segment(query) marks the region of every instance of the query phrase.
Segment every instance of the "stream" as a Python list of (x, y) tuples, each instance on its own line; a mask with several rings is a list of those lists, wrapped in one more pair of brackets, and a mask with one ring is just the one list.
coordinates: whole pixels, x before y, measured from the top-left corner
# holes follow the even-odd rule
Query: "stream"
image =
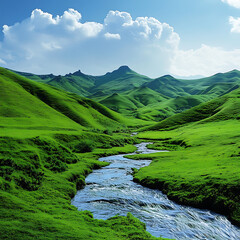
[[(83, 189), (79, 190), (72, 200), (72, 204), (80, 210), (90, 210), (93, 214), (94, 218), (105, 220), (116, 215), (126, 216), (129, 211), (136, 217), (146, 224), (146, 229), (154, 236), (175, 239), (180, 239), (223, 240), (240, 240), (240, 229), (229, 222), (226, 217), (220, 215), (208, 210), (203, 210), (180, 205), (170, 200), (160, 191), (147, 188), (140, 185), (132, 181), (132, 168), (141, 168), (150, 164), (151, 160), (132, 160), (123, 157), (125, 156), (121, 154), (112, 156), (100, 158), (99, 160), (111, 163), (110, 165), (94, 171), (86, 178), (86, 185)], [(134, 154), (143, 153), (165, 152), (161, 151), (151, 150), (146, 147), (149, 143), (136, 144), (137, 150)]]

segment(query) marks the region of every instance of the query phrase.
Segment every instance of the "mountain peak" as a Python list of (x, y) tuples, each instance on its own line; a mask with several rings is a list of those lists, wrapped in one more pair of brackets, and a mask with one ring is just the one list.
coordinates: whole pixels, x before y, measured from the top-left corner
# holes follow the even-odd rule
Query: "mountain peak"
[(71, 75), (80, 76), (85, 75), (80, 71), (82, 70), (79, 70), (75, 72)]
[(82, 70), (79, 70), (73, 73), (66, 74), (65, 76), (87, 76), (85, 74), (80, 71)]
[(114, 75), (119, 76), (121, 76), (126, 74), (130, 72), (130, 73), (133, 72), (128, 66), (124, 65), (122, 66), (121, 66), (116, 70), (112, 71), (114, 72), (109, 72), (104, 75), (106, 76), (110, 75), (112, 76), (116, 76)]
[(122, 66), (120, 66), (117, 71), (126, 72), (124, 73), (132, 71), (128, 66), (124, 65)]

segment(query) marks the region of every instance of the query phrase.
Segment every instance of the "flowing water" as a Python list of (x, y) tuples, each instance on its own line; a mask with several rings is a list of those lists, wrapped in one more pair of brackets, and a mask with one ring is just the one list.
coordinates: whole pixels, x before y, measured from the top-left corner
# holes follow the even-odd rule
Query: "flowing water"
[[(85, 188), (77, 192), (76, 196), (72, 200), (72, 204), (80, 210), (90, 210), (93, 214), (94, 218), (101, 219), (107, 219), (116, 215), (121, 215), (125, 216), (129, 212), (146, 224), (147, 231), (157, 237), (161, 236), (167, 238), (180, 239), (225, 240), (240, 240), (240, 229), (230, 223), (225, 217), (207, 210), (203, 210), (179, 205), (170, 200), (160, 191), (147, 188), (133, 182), (131, 173), (133, 168), (140, 168), (150, 164), (151, 160), (131, 160), (123, 157), (125, 155), (117, 155), (101, 158), (99, 160), (111, 163), (110, 165), (94, 171), (86, 178), (86, 184)], [(152, 153), (161, 151), (150, 150), (146, 148), (147, 142), (136, 145), (138, 149), (136, 153)]]

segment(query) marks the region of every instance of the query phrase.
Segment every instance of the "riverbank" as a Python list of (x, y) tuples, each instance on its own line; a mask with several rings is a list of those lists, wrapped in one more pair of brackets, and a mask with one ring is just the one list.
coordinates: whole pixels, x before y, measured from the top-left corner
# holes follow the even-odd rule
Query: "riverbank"
[[(149, 166), (134, 172), (134, 181), (138, 182), (147, 187), (160, 189), (171, 199), (179, 203), (196, 207), (210, 209), (227, 216), (236, 225), (240, 226), (240, 179), (239, 175), (240, 169), (239, 159), (240, 153), (240, 137), (239, 132), (240, 128), (238, 120), (229, 120), (229, 121), (200, 124), (194, 124), (171, 131), (165, 131), (143, 132), (137, 136), (144, 141), (151, 140), (168, 139), (165, 143), (169, 143), (170, 138), (173, 142), (183, 143), (181, 147), (168, 153), (157, 153), (149, 155), (139, 155), (129, 156), (129, 158), (136, 159), (149, 159), (153, 160)], [(162, 149), (161, 145), (158, 149)]]
[[(79, 131), (70, 132), (64, 131), (44, 133), (43, 135), (34, 136), (29, 138), (24, 138), (23, 130), (21, 130), (21, 137), (0, 137), (0, 144), (1, 163), (0, 188), (0, 207), (1, 223), (0, 227), (1, 235), (0, 239), (9, 239), (13, 240), (30, 239), (138, 239), (156, 239), (145, 231), (145, 225), (135, 218), (130, 213), (125, 217), (117, 216), (105, 221), (94, 219), (92, 215), (89, 211), (78, 211), (75, 207), (71, 205), (71, 199), (76, 193), (77, 189), (83, 187), (85, 183), (85, 177), (95, 169), (107, 165), (108, 163), (97, 161), (98, 157), (116, 154), (133, 152), (136, 148), (133, 146), (134, 140), (123, 134), (118, 134), (115, 136)], [(83, 138), (86, 143), (84, 148), (80, 148), (83, 144)]]
[[(160, 191), (144, 187), (139, 184), (132, 182), (133, 178), (131, 174), (132, 169), (139, 169), (149, 165), (152, 160), (136, 160), (128, 159), (122, 154), (100, 158), (100, 160), (111, 164), (100, 169), (95, 170), (86, 177), (86, 185), (83, 189), (79, 190), (72, 200), (72, 204), (80, 210), (90, 210), (95, 218), (100, 219), (107, 219), (116, 215), (125, 216), (130, 212), (141, 221), (146, 224), (146, 230), (154, 236), (181, 240), (192, 239), (214, 239), (237, 240), (240, 235), (240, 229), (232, 225), (225, 217), (209, 211), (180, 205), (170, 200)], [(147, 148), (148, 143), (142, 143), (136, 145), (137, 149), (134, 154), (160, 152), (153, 150)]]

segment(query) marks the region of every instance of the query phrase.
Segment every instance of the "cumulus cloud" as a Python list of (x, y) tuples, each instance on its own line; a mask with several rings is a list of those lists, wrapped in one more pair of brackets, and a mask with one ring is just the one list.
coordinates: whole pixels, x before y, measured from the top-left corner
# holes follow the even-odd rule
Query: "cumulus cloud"
[(236, 8), (240, 8), (240, 0), (221, 0), (221, 1), (230, 5), (231, 6)]
[(116, 39), (120, 40), (121, 38), (122, 37), (118, 34), (113, 34), (108, 32), (104, 34), (105, 38), (108, 39)]
[(240, 49), (236, 49), (231, 51), (227, 51), (221, 48), (219, 48), (203, 45), (198, 49), (192, 49), (187, 51), (177, 50), (176, 54), (172, 60), (171, 67), (171, 72), (176, 75), (181, 76), (192, 76), (197, 75), (208, 76), (220, 72), (224, 72), (239, 68), (240, 58)]
[(240, 18), (235, 18), (231, 16), (229, 18), (229, 22), (232, 27), (231, 28), (231, 32), (236, 33), (240, 33)]
[[(109, 71), (117, 68), (121, 65), (128, 65), (137, 72), (153, 77), (158, 77), (164, 74), (173, 74), (181, 76), (202, 75), (206, 76), (217, 72), (230, 70), (237, 67), (240, 60), (240, 49), (229, 51), (219, 48), (203, 45), (198, 49), (182, 50), (179, 48), (180, 36), (175, 32), (173, 27), (166, 23), (162, 23), (156, 19), (151, 17), (138, 17), (134, 20), (128, 12), (110, 11), (105, 18), (102, 23), (94, 22), (82, 22), (82, 14), (73, 9), (66, 10), (61, 16), (55, 16), (36, 8), (29, 17), (23, 21), (10, 26), (4, 25), (3, 30), (4, 39), (0, 44), (0, 64), (11, 69), (42, 74), (46, 73), (63, 74), (75, 71), (79, 69), (86, 73), (95, 75), (104, 74)], [(231, 17), (229, 21), (232, 26), (232, 32), (240, 32), (240, 19)]]
[(69, 9), (60, 16), (55, 16), (36, 8), (32, 13), (30, 17), (21, 22), (10, 26), (4, 25), (3, 28), (4, 39), (0, 46), (0, 58), (6, 63), (7, 67), (23, 71), (31, 71), (37, 73), (43, 73), (52, 72), (56, 74), (62, 74), (76, 70), (80, 68), (85, 72), (93, 74), (101, 74), (125, 64), (142, 73), (153, 76), (157, 76), (164, 73), (170, 62), (171, 58), (178, 46), (180, 38), (173, 28), (166, 23), (161, 23), (157, 19), (150, 17), (139, 17), (133, 20), (130, 14), (126, 12), (112, 11), (109, 12), (102, 23), (94, 22), (82, 22), (82, 15), (77, 11), (73, 9)]

